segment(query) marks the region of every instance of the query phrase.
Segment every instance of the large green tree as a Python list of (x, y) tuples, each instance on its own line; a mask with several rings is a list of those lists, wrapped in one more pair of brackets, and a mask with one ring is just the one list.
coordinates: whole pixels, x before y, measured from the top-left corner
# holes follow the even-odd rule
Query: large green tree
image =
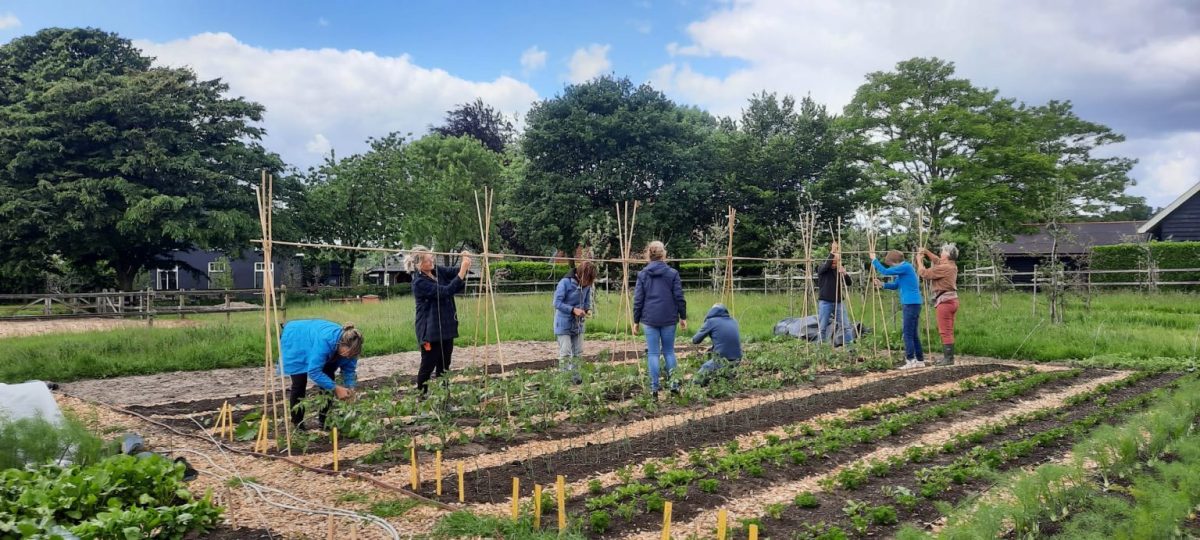
[(281, 162), (260, 147), (262, 106), (245, 100), (224, 97), (228, 87), (218, 80), (200, 81), (190, 70), (157, 67), (127, 40), (98, 29), (46, 29), (0, 46), (0, 198), (0, 275), (7, 288), (30, 288), (51, 257), (58, 257), (76, 269), (114, 276), (117, 286), (128, 289), (140, 270), (170, 263), (171, 251), (197, 247), (235, 249), (244, 247), (256, 231), (255, 204), (248, 182), (257, 180), (260, 169), (279, 169)]
[(512, 227), (523, 246), (574, 249), (582, 232), (604, 213), (612, 214), (617, 203), (638, 200), (645, 205), (637, 223), (640, 236), (655, 236), (667, 242), (685, 242), (697, 226), (709, 222), (725, 208), (712, 202), (714, 181), (703, 168), (705, 143), (717, 122), (704, 112), (679, 106), (648, 85), (634, 85), (629, 79), (604, 76), (585, 83), (568, 86), (561, 95), (536, 103), (528, 114), (522, 145), (527, 161), (501, 228)]
[(720, 192), (725, 201), (737, 208), (741, 218), (736, 230), (738, 249), (747, 254), (764, 254), (773, 239), (786, 234), (803, 212), (814, 211), (822, 220), (822, 231), (826, 230), (840, 217), (847, 217), (866, 195), (860, 184), (860, 174), (843, 151), (839, 133), (835, 128), (835, 117), (827, 113), (826, 108), (806, 96), (797, 103), (790, 95), (779, 98), (776, 94), (764, 92), (751, 97), (738, 122), (725, 122), (722, 130), (716, 135), (719, 157), (716, 167), (722, 171)]
[(893, 216), (907, 222), (919, 211), (935, 236), (950, 227), (967, 230), (985, 224), (1009, 233), (1039, 216), (1039, 203), (1063, 191), (1072, 193), (1069, 212), (1087, 215), (1134, 202), (1124, 194), (1133, 160), (1121, 158), (1098, 158), (1095, 149), (1124, 139), (1107, 127), (1077, 118), (1069, 102), (1051, 102), (1042, 106), (1028, 106), (998, 97), (996, 91), (977, 87), (968, 80), (954, 77), (954, 64), (934, 58), (916, 58), (898, 63), (894, 71), (869, 73), (866, 83), (859, 88), (841, 120), (869, 178), (886, 193), (883, 203), (900, 211)]

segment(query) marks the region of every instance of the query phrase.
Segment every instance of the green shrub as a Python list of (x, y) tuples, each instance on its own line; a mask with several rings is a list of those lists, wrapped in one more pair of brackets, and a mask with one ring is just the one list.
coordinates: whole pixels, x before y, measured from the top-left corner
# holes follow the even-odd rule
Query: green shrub
[(0, 417), (0, 469), (17, 469), (57, 462), (64, 458), (76, 465), (88, 465), (99, 461), (102, 456), (115, 453), (112, 447), (91, 433), (78, 421), (67, 416), (58, 425), (39, 417), (10, 420)]
[(898, 518), (896, 509), (889, 505), (872, 507), (868, 512), (868, 516), (871, 522), (876, 525), (891, 525), (898, 522)]
[(570, 266), (566, 264), (553, 264), (546, 262), (522, 261), (503, 261), (490, 264), (493, 277), (500, 273), (505, 281), (556, 281), (562, 278), (570, 270)]

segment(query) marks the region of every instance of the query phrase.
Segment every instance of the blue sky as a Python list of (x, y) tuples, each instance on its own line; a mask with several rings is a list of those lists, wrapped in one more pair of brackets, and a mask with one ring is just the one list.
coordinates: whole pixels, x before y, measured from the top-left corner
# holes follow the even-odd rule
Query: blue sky
[(1110, 151), (1139, 159), (1133, 193), (1146, 196), (1153, 206), (1165, 205), (1200, 179), (1200, 53), (1200, 4), (1192, 0), (974, 0), (840, 1), (796, 0), (642, 0), (607, 2), (402, 2), (164, 1), (0, 0), (0, 43), (50, 26), (94, 26), (126, 36), (165, 65), (188, 65), (204, 78), (223, 78), (235, 93), (266, 105), (267, 146), (301, 168), (317, 163), (333, 148), (340, 154), (362, 150), (367, 137), (398, 131), (420, 135), (450, 107), (478, 97), (519, 118), (534, 100), (551, 97), (569, 83), (612, 72), (650, 83), (678, 101), (736, 117), (749, 94), (766, 89), (796, 95), (808, 94), (838, 112), (868, 72), (889, 69), (898, 61), (915, 56), (936, 56), (954, 61), (961, 76), (1031, 104), (1069, 98), (1083, 118), (1111, 125), (1129, 140)]

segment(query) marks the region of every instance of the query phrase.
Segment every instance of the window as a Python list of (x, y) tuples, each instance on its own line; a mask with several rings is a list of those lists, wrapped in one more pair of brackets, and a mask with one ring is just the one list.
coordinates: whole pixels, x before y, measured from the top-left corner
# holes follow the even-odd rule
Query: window
[[(266, 264), (263, 262), (255, 262), (254, 265), (254, 270), (255, 274), (254, 277), (255, 282), (254, 287), (262, 287), (264, 282), (264, 278), (263, 274), (266, 267)], [(274, 271), (274, 264), (272, 263), (270, 268), (273, 273)]]
[(225, 273), (229, 271), (229, 265), (222, 261), (214, 261), (212, 262), (208, 262), (208, 272), (210, 275), (216, 273)]
[(172, 269), (156, 269), (156, 276), (155, 285), (157, 290), (177, 290), (179, 287), (178, 274), (179, 276), (178, 265)]

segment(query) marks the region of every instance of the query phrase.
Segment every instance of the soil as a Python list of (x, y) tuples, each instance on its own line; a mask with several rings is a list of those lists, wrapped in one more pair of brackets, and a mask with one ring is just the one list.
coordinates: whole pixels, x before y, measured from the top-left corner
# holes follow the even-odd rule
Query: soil
[[(672, 519), (682, 523), (707, 510), (720, 507), (728, 501), (758, 492), (773, 485), (809, 476), (854, 461), (884, 445), (891, 446), (902, 446), (929, 432), (936, 431), (949, 423), (968, 418), (987, 417), (1008, 408), (1013, 400), (988, 400), (973, 408), (908, 428), (884, 441), (877, 441), (850, 445), (819, 458), (815, 457), (801, 465), (788, 464), (766, 467), (763, 476), (720, 479), (719, 493), (703, 493), (693, 486), (686, 495), (686, 503), (677, 503), (672, 513)], [(1058, 379), (1041, 385), (1017, 399), (1025, 400), (1044, 394), (1049, 394), (1080, 383), (1112, 373), (1104, 370), (1086, 370), (1077, 377)], [(629, 521), (615, 520), (606, 535), (619, 535), (636, 530), (644, 530), (659, 526), (662, 517), (656, 514), (642, 513)], [(665, 499), (680, 501), (678, 497), (659, 491)], [(583, 512), (582, 499), (574, 505), (577, 512)], [(717, 440), (725, 440), (732, 435), (723, 435)], [(897, 394), (902, 395), (916, 390), (910, 389)], [(880, 396), (881, 389), (877, 389), (873, 396)], [(972, 374), (957, 374), (961, 378)], [(981, 389), (981, 394), (991, 389)]]
[(648, 458), (661, 457), (731, 439), (741, 435), (805, 420), (821, 414), (854, 407), (867, 402), (909, 394), (927, 386), (989, 372), (1012, 369), (1002, 365), (971, 365), (934, 370), (923, 376), (903, 377), (872, 382), (846, 390), (827, 392), (791, 400), (771, 401), (733, 414), (725, 414), (666, 427), (639, 437), (625, 438), (608, 443), (569, 449), (502, 466), (482, 469), (466, 475), (468, 498), (473, 502), (502, 502), (511, 498), (511, 478), (517, 476), (531, 487), (534, 483), (551, 484), (559, 474), (569, 479), (582, 478), (594, 473), (614, 469), (626, 464), (638, 463)]
[(276, 537), (270, 531), (262, 529), (240, 528), (233, 528), (223, 525), (207, 534), (196, 537), (197, 539), (210, 540), (272, 540)]
[[(150, 406), (202, 401), (219, 403), (228, 400), (261, 398), (263, 389), (263, 367), (218, 369), (194, 372), (176, 372), (80, 381), (61, 384), (63, 391), (85, 399), (121, 406)], [(501, 345), (501, 354), (497, 354), (495, 345), (475, 347), (456, 347), (453, 367), (457, 369), (487, 365), (486, 359), (499, 356), (511, 360), (506, 366), (516, 363), (534, 361), (545, 363), (557, 358), (557, 344), (553, 342), (506, 342)], [(361, 359), (358, 366), (359, 381), (364, 384), (374, 379), (414, 376), (419, 365), (419, 351), (407, 352)], [(630, 348), (638, 351), (644, 346), (640, 343), (613, 341), (585, 341), (585, 354), (590, 357), (609, 351), (616, 355)], [(209, 407), (214, 413), (217, 407)]]
[[(78, 318), (76, 319), (67, 319), (27, 321), (6, 321), (0, 322), (0, 339), (8, 338), (60, 333), (73, 333), (99, 331), (105, 331), (123, 328), (147, 328), (147, 323), (143, 320), (103, 318)], [(180, 320), (168, 319), (160, 317), (155, 319), (154, 324), (156, 328), (168, 328), (194, 326), (200, 323), (193, 320)]]
[[(891, 505), (897, 509), (899, 523), (914, 523), (928, 528), (943, 519), (934, 501), (922, 497), (914, 474), (920, 469), (952, 463), (971, 448), (965, 448), (957, 452), (939, 455), (931, 459), (917, 463), (907, 462), (884, 476), (871, 477), (866, 484), (851, 492), (840, 489), (834, 492), (815, 492), (820, 507), (813, 509), (801, 509), (790, 504), (779, 519), (762, 518), (763, 528), (773, 536), (787, 538), (798, 532), (807, 531), (809, 526), (821, 522), (838, 526), (848, 533), (854, 531), (843, 510), (849, 500), (867, 503), (872, 506)], [(1094, 401), (1063, 408), (1061, 413), (1014, 427), (1000, 434), (987, 437), (978, 445), (993, 447), (1006, 442), (1022, 440), (1036, 434), (1070, 423), (1099, 411), (1103, 407)], [(1061, 456), (1076, 440), (1071, 437), (1066, 437), (1036, 448), (1030, 454), (1004, 464), (1001, 470), (1011, 470), (1040, 464)], [(1106, 394), (1108, 405), (1112, 405), (1168, 384), (1180, 375), (1167, 373), (1149, 377), (1131, 385)], [(973, 494), (992, 487), (987, 480), (975, 479), (962, 484), (952, 484), (951, 489), (939, 495), (935, 500), (956, 503)], [(911, 511), (898, 506), (893, 498), (882, 491), (883, 486), (905, 487), (918, 496), (918, 503)], [(871, 537), (889, 537), (899, 528), (900, 524), (889, 526), (871, 525), (868, 532)], [(1119, 423), (1124, 416), (1115, 416), (1107, 419), (1104, 423)]]

